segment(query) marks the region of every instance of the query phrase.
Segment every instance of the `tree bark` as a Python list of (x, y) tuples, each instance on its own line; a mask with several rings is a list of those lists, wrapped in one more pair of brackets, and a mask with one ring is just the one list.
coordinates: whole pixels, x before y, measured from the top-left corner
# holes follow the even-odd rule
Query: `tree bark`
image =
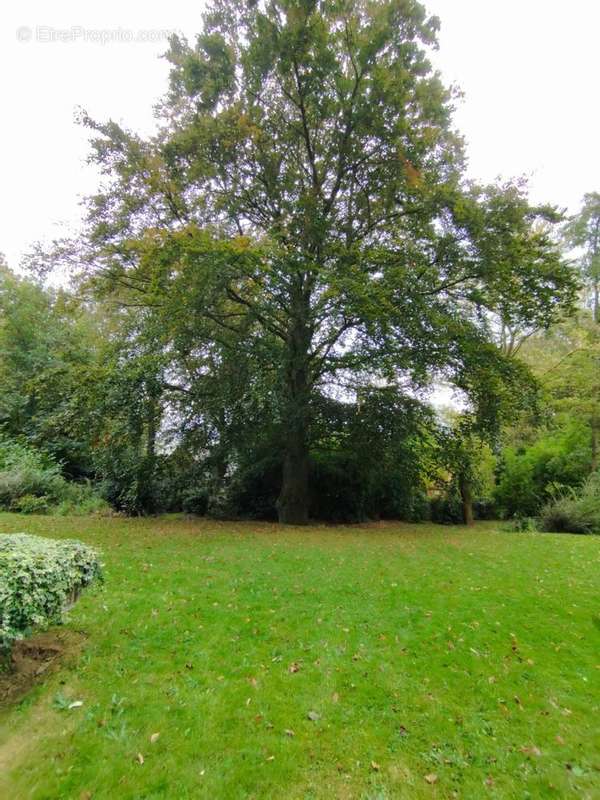
[(459, 488), (462, 502), (463, 520), (465, 525), (470, 526), (474, 524), (473, 504), (471, 487), (469, 482), (463, 475), (459, 479)]
[(285, 378), (285, 409), (284, 430), (285, 444), (281, 492), (277, 504), (279, 522), (284, 524), (301, 525), (307, 524), (309, 519), (309, 424), (311, 388), (309, 374), (310, 368), (308, 355), (311, 335), (307, 321), (308, 313), (308, 298), (299, 293), (296, 298), (287, 344), (288, 351)]
[(307, 439), (307, 432), (301, 423), (291, 422), (288, 431), (288, 438), (284, 458), (282, 487), (278, 503), (279, 522), (283, 524), (300, 525), (308, 524), (309, 519), (309, 451)]

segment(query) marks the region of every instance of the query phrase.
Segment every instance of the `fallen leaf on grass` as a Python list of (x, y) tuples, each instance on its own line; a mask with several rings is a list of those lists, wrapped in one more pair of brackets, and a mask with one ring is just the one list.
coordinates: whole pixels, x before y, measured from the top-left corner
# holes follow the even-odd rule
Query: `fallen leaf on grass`
[(308, 719), (312, 721), (317, 721), (320, 719), (320, 715), (318, 712), (314, 711), (309, 711), (307, 715)]
[(83, 706), (83, 701), (79, 700), (77, 701), (71, 702), (68, 707), (69, 710), (79, 708), (79, 707)]
[(291, 729), (286, 729), (284, 732), (286, 736), (290, 737), (294, 737), (295, 736), (295, 732)]
[(532, 745), (533, 746), (523, 746), (519, 748), (520, 752), (529, 755), (533, 755), (537, 757), (541, 756), (541, 751), (536, 746)]
[(159, 731), (155, 733), (153, 733), (150, 737), (150, 741), (151, 743), (155, 743), (158, 739), (160, 735)]
[(434, 784), (437, 782), (438, 778), (437, 774), (433, 773), (431, 773), (424, 776), (425, 781), (430, 784)]
[(370, 767), (371, 765), (371, 769), (375, 771), (379, 771), (380, 770), (380, 766), (377, 762), (373, 761), (372, 760)]
[(292, 662), (289, 666), (288, 668), (288, 672), (292, 674), (296, 673), (300, 671), (300, 666), (297, 662)]
[(563, 745), (565, 744), (565, 742), (561, 735), (556, 735), (556, 737), (555, 737), (558, 744)]
[(332, 699), (331, 697), (333, 703), (338, 703), (339, 701), (339, 694), (336, 692), (335, 691), (332, 695)]
[(143, 765), (144, 763), (144, 758), (142, 754), (138, 752), (137, 756), (137, 760), (140, 765)]

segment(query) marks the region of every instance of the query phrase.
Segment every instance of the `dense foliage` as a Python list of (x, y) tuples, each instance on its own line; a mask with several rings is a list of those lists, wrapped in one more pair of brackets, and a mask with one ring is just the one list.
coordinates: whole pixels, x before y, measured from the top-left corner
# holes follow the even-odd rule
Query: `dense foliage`
[(0, 536), (0, 651), (4, 656), (15, 640), (24, 637), (32, 628), (59, 622), (66, 607), (76, 599), (80, 590), (102, 575), (97, 553), (91, 548), (77, 541), (65, 540), (60, 541), (24, 534), (9, 534)]
[[(0, 506), (25, 512), (109, 506), (128, 515), (179, 511), (225, 517), (246, 516), (301, 523), (310, 518), (338, 521), (393, 517), (471, 523), (474, 516), (536, 515), (558, 489), (578, 486), (598, 468), (600, 448), (599, 339), (597, 314), (598, 206), (596, 194), (586, 195), (581, 213), (567, 220), (555, 207), (530, 204), (524, 181), (480, 186), (466, 179), (462, 141), (453, 126), (454, 91), (446, 88), (428, 60), (439, 26), (415, 0), (240, 3), (224, 0), (209, 8), (195, 44), (174, 36), (167, 55), (172, 68), (156, 134), (145, 139), (117, 125), (81, 118), (92, 134), (92, 157), (104, 175), (99, 192), (88, 199), (82, 235), (31, 258), (37, 277), (19, 277), (0, 264), (0, 447), (20, 455), (0, 469)], [(451, 419), (427, 400), (441, 383), (460, 397)], [(49, 289), (42, 279), (56, 267), (68, 267), (72, 285)]]
[(541, 529), (546, 531), (580, 533), (578, 534), (600, 533), (600, 473), (595, 473), (587, 478), (579, 490), (572, 489), (559, 493), (543, 507), (540, 516)]
[(61, 468), (51, 455), (18, 441), (0, 437), (0, 509), (28, 513), (44, 513), (51, 510), (57, 513), (87, 513), (105, 511), (108, 505), (101, 497), (98, 490), (88, 482), (75, 483), (66, 479)]
[[(85, 287), (129, 311), (129, 350), (153, 361), (135, 398), (141, 403), (134, 450), (121, 451), (115, 438), (108, 457), (123, 453), (110, 468), (115, 475), (129, 476), (130, 490), (115, 500), (132, 509), (153, 505), (139, 490), (152, 486), (157, 422), (177, 406), (188, 434), (193, 430), (210, 454), (214, 493), (241, 462), (239, 450), (249, 423), (263, 422), (282, 470), (276, 510), (281, 521), (303, 523), (311, 513), (311, 472), (325, 467), (319, 451), (317, 411), (321, 397), (342, 396), (358, 408), (361, 393), (384, 385), (409, 397), (442, 376), (466, 394), (479, 435), (493, 436), (510, 408), (530, 398), (528, 372), (493, 339), (496, 324), (546, 326), (573, 303), (575, 285), (552, 231), (562, 218), (554, 208), (531, 205), (521, 184), (478, 187), (465, 180), (462, 143), (452, 126), (454, 92), (445, 88), (427, 56), (436, 43), (437, 24), (415, 0), (297, 2), (290, 0), (248, 5), (226, 0), (209, 8), (194, 46), (174, 36), (167, 56), (172, 66), (169, 91), (160, 109), (160, 133), (145, 140), (115, 124), (83, 119), (93, 132), (93, 157), (106, 177), (100, 191), (89, 200), (87, 224), (79, 241), (62, 244), (56, 254), (82, 266)], [(352, 456), (342, 471), (363, 480), (352, 466)], [(238, 381), (231, 368), (239, 365), (245, 381)]]

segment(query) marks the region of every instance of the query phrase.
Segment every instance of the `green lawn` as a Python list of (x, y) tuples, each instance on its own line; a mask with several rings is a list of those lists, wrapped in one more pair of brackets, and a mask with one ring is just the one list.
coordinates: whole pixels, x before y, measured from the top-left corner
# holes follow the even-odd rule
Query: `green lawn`
[(504, 533), (489, 523), (473, 530), (410, 525), (291, 529), (276, 526), (178, 520), (106, 520), (30, 517), (0, 514), (0, 529), (79, 538), (102, 549), (107, 583), (85, 594), (70, 614), (69, 627), (86, 635), (83, 649), (12, 708), (0, 708), (0, 798), (150, 799), (325, 798), (600, 798), (600, 537)]

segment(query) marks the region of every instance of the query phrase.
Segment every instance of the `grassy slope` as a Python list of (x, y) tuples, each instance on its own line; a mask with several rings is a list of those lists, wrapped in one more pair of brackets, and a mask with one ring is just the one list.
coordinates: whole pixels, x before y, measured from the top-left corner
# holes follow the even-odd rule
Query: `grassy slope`
[[(0, 530), (78, 537), (103, 549), (107, 585), (81, 598), (68, 623), (89, 636), (82, 656), (28, 695), (18, 708), (0, 710), (0, 796), (12, 798), (175, 798), (482, 798), (600, 798), (600, 631), (593, 621), (600, 612), (600, 538), (498, 533), (490, 524), (473, 531), (426, 526), (281, 529), (275, 526), (160, 520), (99, 520), (0, 516)], [(81, 709), (61, 710), (55, 697), (85, 701)]]

